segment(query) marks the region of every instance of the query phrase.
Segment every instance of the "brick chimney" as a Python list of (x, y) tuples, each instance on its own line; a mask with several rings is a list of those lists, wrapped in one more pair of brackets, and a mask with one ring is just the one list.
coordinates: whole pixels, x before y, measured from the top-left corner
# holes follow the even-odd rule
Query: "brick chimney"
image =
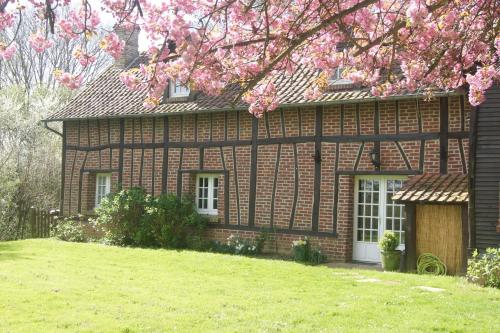
[(115, 27), (115, 32), (121, 40), (123, 40), (125, 43), (124, 49), (119, 59), (115, 60), (115, 66), (122, 68), (128, 68), (133, 61), (137, 59), (139, 55), (138, 46), (138, 40), (140, 29), (137, 25), (134, 29), (127, 29), (122, 26), (118, 26), (120, 27)]

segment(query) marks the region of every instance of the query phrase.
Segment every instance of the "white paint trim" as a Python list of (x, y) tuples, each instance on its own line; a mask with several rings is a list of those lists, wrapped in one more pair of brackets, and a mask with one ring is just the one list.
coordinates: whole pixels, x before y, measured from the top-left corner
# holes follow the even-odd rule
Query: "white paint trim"
[[(195, 192), (196, 190), (196, 205), (197, 209), (200, 214), (213, 215), (218, 215), (218, 208), (213, 209), (214, 195), (214, 180), (219, 178), (219, 175), (213, 174), (197, 174), (196, 181)], [(199, 195), (199, 182), (200, 178), (208, 178), (208, 187), (207, 208), (205, 209), (198, 207)], [(219, 202), (219, 192), (218, 190), (217, 201), (217, 205)]]
[(107, 195), (111, 192), (111, 173), (97, 173), (96, 175), (95, 190), (95, 208), (97, 208), (100, 206), (99, 195), (99, 179), (105, 177), (105, 191), (104, 189), (105, 194), (101, 197), (101, 200)]
[[(175, 98), (176, 97), (187, 97), (190, 95), (190, 91), (189, 87), (184, 86), (177, 83), (177, 81), (171, 80), (170, 79), (169, 86), (169, 97)], [(176, 91), (175, 87), (180, 87), (180, 90), (182, 91), (176, 92)]]
[[(353, 228), (352, 241), (353, 239), (353, 260), (357, 261), (374, 262), (380, 262), (380, 251), (378, 248), (378, 242), (369, 242), (357, 241), (358, 221), (358, 210), (359, 184), (360, 180), (376, 180), (380, 181), (379, 186), (379, 207), (378, 212), (379, 216), (378, 223), (378, 239), (379, 241), (385, 230), (386, 222), (386, 210), (387, 180), (406, 180), (408, 177), (397, 175), (392, 176), (390, 175), (373, 175), (361, 176), (355, 176), (354, 187), (355, 185), (354, 194)], [(404, 250), (404, 244), (401, 244), (397, 249)]]

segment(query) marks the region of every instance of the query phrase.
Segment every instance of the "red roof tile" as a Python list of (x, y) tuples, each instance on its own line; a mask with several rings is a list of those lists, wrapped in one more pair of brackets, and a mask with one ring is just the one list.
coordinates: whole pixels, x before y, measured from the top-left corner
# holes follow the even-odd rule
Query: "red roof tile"
[[(153, 109), (146, 109), (142, 105), (147, 93), (146, 88), (131, 91), (119, 80), (120, 68), (112, 66), (106, 70), (95, 80), (89, 83), (65, 106), (48, 117), (45, 121), (57, 121), (75, 119), (122, 117), (169, 114), (192, 113), (240, 109), (247, 109), (248, 105), (241, 100), (235, 103), (235, 99), (240, 91), (238, 84), (228, 86), (223, 94), (216, 96), (210, 96), (200, 93), (192, 100), (165, 102)], [(301, 68), (291, 76), (279, 75), (273, 80), (277, 87), (279, 103), (281, 107), (307, 105), (332, 104), (367, 101), (366, 102), (380, 99), (371, 95), (368, 90), (351, 87), (350, 89), (328, 90), (319, 97), (311, 100), (304, 98), (304, 93), (319, 75), (319, 71), (306, 68)], [(413, 97), (417, 95), (409, 95), (396, 96), (393, 98)]]
[(448, 174), (444, 175), (434, 174), (424, 174), (410, 177), (401, 189), (393, 195), (392, 199), (401, 202), (428, 203), (463, 203), (468, 202), (468, 179), (467, 175), (461, 174)]

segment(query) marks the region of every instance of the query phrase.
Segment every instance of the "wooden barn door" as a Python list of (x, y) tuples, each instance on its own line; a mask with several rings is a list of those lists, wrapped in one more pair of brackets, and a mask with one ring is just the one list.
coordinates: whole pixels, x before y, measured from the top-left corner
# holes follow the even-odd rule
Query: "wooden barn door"
[(449, 274), (455, 274), (461, 271), (464, 259), (464, 251), (462, 235), (462, 207), (458, 205), (416, 205), (416, 249), (417, 257), (424, 253), (431, 253), (439, 258), (446, 264)]

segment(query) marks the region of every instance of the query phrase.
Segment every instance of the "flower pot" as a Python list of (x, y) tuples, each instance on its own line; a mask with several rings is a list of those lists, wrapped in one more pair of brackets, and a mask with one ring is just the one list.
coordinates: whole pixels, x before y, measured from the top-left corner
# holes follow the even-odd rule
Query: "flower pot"
[(400, 266), (401, 251), (397, 250), (393, 251), (386, 251), (381, 252), (382, 260), (382, 266), (385, 271), (394, 271), (399, 270)]

